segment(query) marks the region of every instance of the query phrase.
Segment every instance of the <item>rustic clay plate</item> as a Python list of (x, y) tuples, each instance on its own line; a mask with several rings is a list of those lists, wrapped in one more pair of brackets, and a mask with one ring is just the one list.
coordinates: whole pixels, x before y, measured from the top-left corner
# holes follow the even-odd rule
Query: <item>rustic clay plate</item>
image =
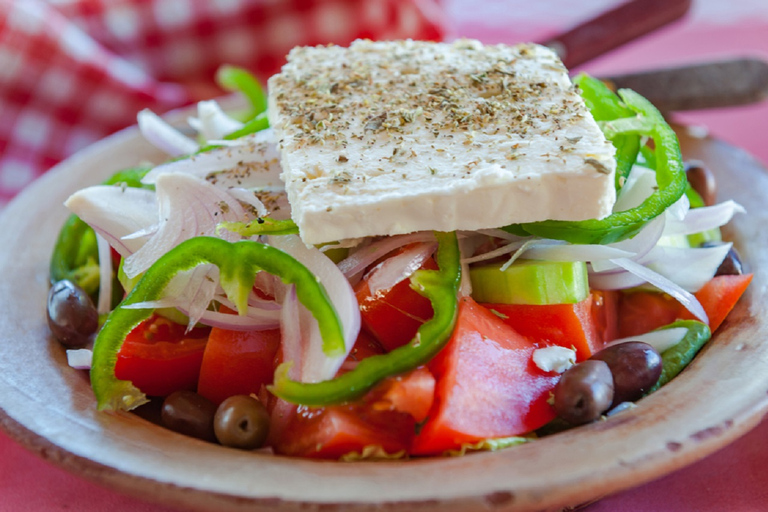
[(48, 336), (44, 308), (48, 284), (48, 256), (67, 211), (60, 204), (77, 188), (100, 181), (114, 171), (146, 159), (159, 159), (132, 128), (109, 138), (57, 167), (18, 197), (0, 216), (0, 309), (2, 316), (0, 334), (0, 424), (22, 444), (66, 469), (119, 490), (169, 504), (201, 510), (368, 510), (376, 508), (425, 511), (494, 510), (554, 510), (594, 499), (651, 480), (701, 458), (743, 434), (760, 420), (768, 408), (768, 237), (763, 232), (768, 223), (768, 173), (748, 155), (721, 142), (682, 135), (686, 156), (704, 159), (719, 176), (720, 199), (735, 198), (750, 212), (734, 219), (729, 232), (755, 276), (749, 291), (715, 338), (686, 371), (666, 387), (639, 403), (638, 407), (601, 422), (499, 452), (474, 454), (459, 458), (367, 463), (317, 462), (246, 453), (204, 443), (172, 433), (131, 414), (98, 414), (86, 375), (66, 366), (64, 350)]

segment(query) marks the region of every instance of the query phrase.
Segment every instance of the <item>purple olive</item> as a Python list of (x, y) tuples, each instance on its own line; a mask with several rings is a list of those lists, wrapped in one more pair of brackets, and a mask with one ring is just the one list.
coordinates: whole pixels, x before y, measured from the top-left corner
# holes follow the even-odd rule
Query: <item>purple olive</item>
[(610, 346), (594, 354), (590, 359), (606, 362), (613, 376), (614, 395), (611, 407), (615, 406), (623, 402), (633, 402), (641, 398), (658, 380), (662, 371), (662, 359), (658, 352), (649, 344), (637, 341), (631, 341)]
[(607, 410), (612, 402), (614, 393), (613, 379), (610, 369), (605, 362), (597, 360), (587, 360), (573, 366), (562, 374), (561, 378), (554, 390), (554, 407), (558, 416), (572, 424), (579, 425), (596, 420)]
[(88, 344), (91, 337), (98, 329), (98, 313), (91, 299), (83, 289), (68, 280), (62, 280), (54, 283), (49, 292), (47, 302), (47, 321), (52, 334), (56, 337), (61, 344), (68, 348), (80, 348)]

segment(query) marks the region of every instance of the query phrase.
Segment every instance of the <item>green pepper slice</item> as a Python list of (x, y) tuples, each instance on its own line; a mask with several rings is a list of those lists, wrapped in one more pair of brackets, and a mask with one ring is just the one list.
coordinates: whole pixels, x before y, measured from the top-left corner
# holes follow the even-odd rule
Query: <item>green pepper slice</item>
[(687, 182), (678, 140), (676, 134), (666, 122), (660, 112), (647, 100), (638, 94), (630, 90), (623, 89), (618, 92), (625, 104), (640, 115), (634, 118), (624, 118), (604, 123), (604, 130), (609, 138), (626, 134), (637, 134), (650, 137), (655, 143), (656, 176), (658, 189), (639, 206), (625, 211), (614, 213), (603, 219), (593, 219), (581, 221), (557, 221), (553, 220), (522, 224), (522, 228), (528, 233), (546, 238), (565, 240), (577, 244), (608, 244), (634, 236), (651, 220), (661, 214), (685, 193)]
[(290, 362), (283, 363), (277, 368), (273, 385), (268, 388), (273, 394), (291, 403), (312, 406), (322, 406), (348, 402), (359, 398), (384, 378), (409, 371), (428, 362), (446, 345), (453, 331), (458, 313), (458, 289), (461, 277), (458, 243), (455, 233), (439, 233), (435, 234), (438, 241), (437, 259), (439, 270), (418, 270), (411, 277), (411, 288), (430, 300), (434, 313), (433, 318), (422, 324), (411, 342), (386, 354), (369, 357), (363, 360), (351, 371), (333, 379), (316, 383), (303, 383), (292, 380), (288, 377)]
[[(583, 73), (574, 78), (574, 82), (579, 86), (581, 95), (595, 120), (599, 122), (634, 116), (634, 112), (623, 104), (618, 96), (600, 80)], [(640, 136), (635, 134), (626, 134), (613, 137), (612, 142), (616, 149), (616, 162), (615, 187), (617, 192), (621, 189), (635, 162), (640, 151)]]
[(267, 97), (261, 85), (256, 77), (244, 68), (228, 65), (224, 65), (217, 70), (216, 77), (216, 82), (223, 88), (232, 92), (241, 92), (249, 101), (251, 108), (250, 112), (245, 116), (248, 120), (252, 119), (262, 113), (267, 109)]
[(256, 273), (262, 270), (279, 277), (285, 284), (295, 284), (298, 299), (313, 315), (318, 323), (323, 342), (323, 350), (329, 357), (345, 354), (344, 336), (339, 318), (324, 289), (313, 273), (291, 256), (273, 247), (253, 241), (230, 242), (212, 237), (196, 237), (182, 243), (164, 255), (149, 268), (127, 297), (110, 314), (95, 341), (91, 374), (91, 383), (98, 402), (98, 410), (129, 410), (147, 402), (145, 395), (130, 382), (115, 378), (117, 355), (127, 335), (140, 323), (151, 316), (154, 309), (132, 309), (125, 307), (133, 304), (160, 299), (166, 286), (176, 274), (206, 263), (214, 264), (219, 268), (221, 284), (227, 295), (236, 305), (241, 315), (246, 312), (248, 295), (254, 284)]
[(652, 393), (667, 383), (680, 373), (693, 359), (703, 346), (708, 342), (711, 337), (711, 332), (709, 327), (704, 323), (692, 320), (681, 320), (672, 323), (661, 328), (658, 330), (682, 327), (687, 328), (687, 332), (681, 341), (661, 354), (662, 360), (662, 372), (658, 381), (647, 393)]
[(248, 237), (256, 235), (281, 235), (298, 234), (299, 230), (293, 219), (278, 220), (267, 217), (260, 217), (248, 223), (240, 222), (222, 222), (217, 225), (217, 230), (224, 229), (240, 234), (241, 236)]

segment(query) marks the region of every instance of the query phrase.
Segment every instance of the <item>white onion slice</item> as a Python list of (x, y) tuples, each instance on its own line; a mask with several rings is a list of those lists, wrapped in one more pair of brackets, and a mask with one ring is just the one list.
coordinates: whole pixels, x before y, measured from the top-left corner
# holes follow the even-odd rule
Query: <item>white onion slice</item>
[(172, 156), (181, 156), (197, 152), (200, 146), (193, 140), (183, 134), (160, 117), (148, 109), (144, 109), (138, 113), (137, 118), (139, 129), (146, 140), (159, 149)]
[(307, 326), (309, 335), (301, 363), (306, 370), (305, 376), (310, 382), (333, 378), (356, 341), (361, 325), (359, 306), (351, 285), (336, 265), (316, 248), (306, 246), (297, 235), (268, 236), (269, 244), (291, 255), (308, 268), (325, 288), (328, 295), (337, 312), (343, 328), (345, 347), (344, 355), (329, 357), (322, 351), (322, 340), (316, 320), (302, 305), (299, 309), (300, 321)]
[(526, 246), (532, 240), (516, 240), (490, 251), (467, 258), (462, 261), (462, 263), (470, 264), (489, 260), (517, 251)]
[(232, 118), (222, 111), (218, 103), (215, 100), (199, 101), (197, 105), (198, 114), (198, 118), (189, 118), (188, 122), (193, 128), (199, 132), (206, 141), (210, 141), (216, 139), (221, 139), (228, 134), (233, 132), (243, 127), (244, 124)]
[(127, 235), (144, 230), (156, 224), (157, 220), (157, 207), (155, 193), (149, 190), (114, 186), (93, 186), (78, 191), (67, 199), (65, 206), (89, 225), (109, 242), (121, 256), (126, 257), (141, 248), (147, 240), (140, 238), (123, 238)]
[(258, 215), (262, 217), (270, 213), (264, 204), (256, 195), (253, 191), (240, 188), (231, 188), (227, 190), (231, 196), (244, 203), (253, 207)]
[(227, 171), (236, 174), (233, 178), (235, 182), (227, 186), (239, 186), (244, 188), (267, 187), (283, 187), (279, 177), (282, 170), (279, 164), (279, 154), (276, 147), (271, 141), (273, 136), (271, 130), (266, 130), (242, 138), (242, 143), (236, 146), (218, 148), (178, 160), (159, 165), (144, 176), (142, 183), (151, 184), (156, 182), (159, 176), (169, 173), (183, 173), (202, 178)]
[(674, 298), (679, 302), (695, 316), (704, 323), (708, 323), (707, 315), (703, 308), (696, 297), (665, 277), (649, 269), (634, 261), (626, 259), (618, 259), (613, 261), (624, 269), (663, 291)]
[(613, 208), (613, 212), (625, 211), (637, 207), (655, 191), (657, 186), (655, 172), (650, 169), (635, 165), (631, 170), (618, 196)]
[(97, 309), (98, 314), (106, 314), (111, 310), (112, 290), (112, 263), (111, 250), (108, 242), (103, 236), (96, 234), (98, 256), (100, 273), (99, 290)]
[(659, 354), (675, 346), (684, 338), (688, 331), (686, 327), (676, 327), (672, 328), (655, 330), (650, 332), (639, 335), (614, 340), (606, 344), (606, 347), (633, 341), (639, 341), (644, 342), (654, 347)]
[(380, 258), (393, 251), (411, 243), (422, 242), (434, 242), (435, 238), (433, 232), (419, 232), (411, 234), (391, 236), (385, 237), (370, 244), (360, 247), (339, 263), (338, 267), (343, 274), (348, 278), (361, 274), (364, 270)]
[(664, 231), (664, 236), (687, 235), (698, 233), (723, 226), (729, 222), (735, 213), (746, 213), (745, 209), (740, 205), (732, 200), (729, 200), (712, 206), (690, 209), (685, 217), (682, 221), (669, 221)]
[[(184, 240), (203, 235), (217, 236), (216, 227), (221, 221), (244, 221), (249, 217), (240, 202), (224, 191), (203, 180), (184, 174), (162, 174), (157, 180), (156, 189), (159, 213), (159, 222), (158, 229), (144, 245), (134, 253), (126, 258), (123, 268), (125, 273), (130, 279), (147, 270), (157, 259)], [(218, 236), (231, 241), (238, 239), (240, 235), (224, 230)]]
[(705, 248), (682, 248), (657, 246), (640, 262), (650, 269), (672, 281), (687, 291), (695, 292), (705, 285), (715, 274), (719, 266), (725, 258), (732, 244), (727, 243), (716, 246)]
[(399, 254), (389, 258), (384, 261), (372, 270), (368, 278), (368, 283), (371, 293), (375, 294), (382, 290), (388, 290), (400, 282), (409, 277), (424, 264), (424, 263), (434, 252), (436, 248), (436, 243), (420, 242)]
[(584, 261), (589, 262), (612, 259), (633, 257), (635, 253), (623, 250), (607, 245), (585, 244), (543, 244), (530, 247), (525, 252), (525, 259), (556, 261), (567, 261), (571, 262)]
[[(608, 246), (635, 254), (633, 260), (644, 256), (653, 249), (661, 238), (666, 224), (666, 219), (664, 215), (659, 215), (644, 226), (642, 230), (632, 238), (620, 241)], [(594, 272), (621, 271), (620, 267), (618, 267), (609, 260), (596, 260), (591, 262)]]

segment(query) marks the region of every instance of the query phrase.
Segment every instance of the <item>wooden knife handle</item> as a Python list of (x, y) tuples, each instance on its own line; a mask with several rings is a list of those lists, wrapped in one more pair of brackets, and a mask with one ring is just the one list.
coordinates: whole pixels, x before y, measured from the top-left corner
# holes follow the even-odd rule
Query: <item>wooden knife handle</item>
[(691, 0), (630, 0), (592, 19), (573, 28), (562, 34), (543, 43), (556, 51), (568, 68), (572, 68), (603, 54), (629, 41), (646, 34), (683, 16), (690, 8)]

